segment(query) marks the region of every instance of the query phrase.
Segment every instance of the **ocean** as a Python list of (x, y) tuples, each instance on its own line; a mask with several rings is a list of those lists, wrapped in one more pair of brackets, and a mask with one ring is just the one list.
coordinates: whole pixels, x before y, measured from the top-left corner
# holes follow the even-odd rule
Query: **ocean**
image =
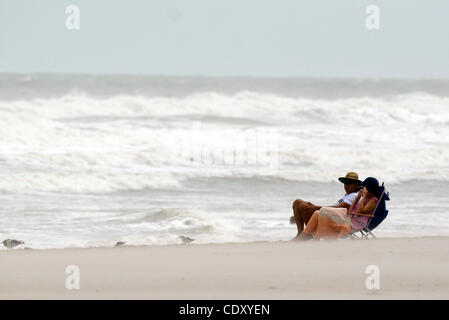
[(389, 216), (374, 232), (379, 237), (449, 236), (449, 80), (340, 79), (312, 78), (189, 77), (112, 75), (0, 74), (0, 239), (13, 238), (24, 240), (28, 248), (52, 248), (112, 246), (119, 240), (131, 245), (163, 245), (180, 243), (179, 235), (194, 237), (196, 243), (271, 241), (289, 240), (296, 235), (296, 226), (288, 224), (293, 200), (300, 198), (322, 205), (332, 205), (344, 194), (343, 186), (337, 179), (350, 171), (357, 171), (361, 179), (372, 175), (385, 184), (390, 193)]

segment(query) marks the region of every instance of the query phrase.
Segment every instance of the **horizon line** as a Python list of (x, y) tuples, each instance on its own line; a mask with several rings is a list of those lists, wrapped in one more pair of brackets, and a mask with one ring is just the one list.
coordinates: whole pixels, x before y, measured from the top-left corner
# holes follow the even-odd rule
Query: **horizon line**
[(393, 76), (377, 77), (362, 76), (358, 77), (354, 76), (344, 76), (304, 75), (251, 75), (237, 74), (233, 75), (229, 74), (218, 75), (196, 74), (172, 74), (150, 73), (132, 73), (112, 72), (108, 73), (94, 72), (63, 72), (45, 71), (29, 72), (7, 71), (0, 71), (0, 75), (21, 75), (25, 76), (36, 75), (42, 75), (59, 76), (63, 75), (70, 76), (113, 76), (136, 77), (155, 77), (178, 78), (238, 78), (271, 79), (294, 80), (292, 79), (317, 80), (323, 79), (332, 80), (366, 80), (377, 81), (381, 80), (412, 81), (449, 81), (449, 78), (435, 77), (397, 77)]

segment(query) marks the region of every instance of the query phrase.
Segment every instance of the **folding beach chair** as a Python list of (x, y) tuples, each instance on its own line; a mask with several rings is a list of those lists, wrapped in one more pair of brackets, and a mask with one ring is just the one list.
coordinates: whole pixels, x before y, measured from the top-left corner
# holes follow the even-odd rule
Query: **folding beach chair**
[[(372, 217), (368, 221), (367, 226), (360, 230), (355, 232), (351, 233), (351, 239), (368, 239), (370, 235), (374, 238), (376, 238), (372, 232), (372, 230), (376, 228), (388, 215), (388, 211), (386, 208), (386, 204), (385, 202), (390, 200), (389, 196), (389, 192), (388, 192), (385, 187), (383, 182), (380, 188), (381, 194), (380, 196)], [(357, 215), (353, 218), (357, 220)], [(359, 236), (355, 235), (360, 232)]]

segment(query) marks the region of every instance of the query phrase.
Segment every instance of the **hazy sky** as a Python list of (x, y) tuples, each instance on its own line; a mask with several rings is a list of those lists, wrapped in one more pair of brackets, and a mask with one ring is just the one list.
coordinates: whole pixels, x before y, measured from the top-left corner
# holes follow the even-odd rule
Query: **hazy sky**
[[(0, 0), (0, 72), (56, 72), (123, 73), (186, 75), (310, 76), (355, 77), (449, 78), (449, 0), (388, 0), (382, 1), (324, 0), (156, 0)], [(67, 30), (65, 23), (67, 16), (65, 8), (72, 3), (80, 8), (80, 30)], [(368, 30), (364, 24), (368, 15), (365, 11), (368, 5), (377, 5), (380, 10), (380, 30)]]

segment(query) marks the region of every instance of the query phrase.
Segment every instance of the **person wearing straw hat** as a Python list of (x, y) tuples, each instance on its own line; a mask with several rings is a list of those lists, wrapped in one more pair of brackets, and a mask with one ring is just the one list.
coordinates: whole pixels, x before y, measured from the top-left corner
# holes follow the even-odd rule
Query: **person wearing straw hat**
[[(315, 211), (320, 209), (321, 207), (305, 201), (301, 199), (296, 199), (293, 203), (292, 207), (294, 215), (290, 219), (290, 223), (295, 224), (296, 222), (297, 230), (297, 236), (291, 240), (298, 240), (300, 235), (304, 230), (304, 225), (308, 225), (307, 224)], [(344, 184), (345, 193), (335, 204), (329, 207), (337, 207), (349, 209), (349, 208), (357, 196), (361, 183), (358, 176), (357, 172), (348, 172), (345, 177), (338, 178), (338, 180)]]

